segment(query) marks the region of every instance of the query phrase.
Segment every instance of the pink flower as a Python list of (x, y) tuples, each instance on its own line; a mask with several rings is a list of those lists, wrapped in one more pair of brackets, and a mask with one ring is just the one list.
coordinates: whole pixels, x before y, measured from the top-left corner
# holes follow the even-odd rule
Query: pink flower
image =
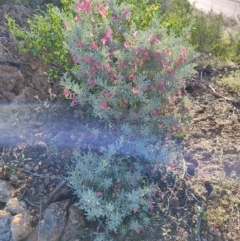
[(67, 98), (70, 94), (69, 90), (65, 89), (63, 91), (63, 95)]
[(166, 50), (165, 53), (166, 57), (169, 57), (171, 54), (172, 53), (168, 50)]
[(83, 45), (82, 41), (80, 39), (77, 44), (77, 47), (82, 47)]
[(179, 97), (183, 96), (182, 95), (182, 90), (181, 89), (177, 91), (179, 92), (177, 92)]
[(148, 51), (146, 50), (144, 51), (144, 55), (148, 60), (150, 57), (150, 55)]
[(138, 47), (135, 49), (135, 53), (138, 54), (139, 54), (141, 50), (140, 47)]
[(173, 77), (174, 73), (174, 71), (172, 69), (168, 71), (168, 73), (169, 77)]
[(122, 188), (122, 184), (120, 182), (118, 185), (118, 190), (121, 190)]
[(178, 67), (181, 61), (181, 57), (180, 59), (175, 60), (174, 64), (176, 68), (177, 67)]
[(111, 40), (112, 38), (113, 31), (110, 27), (107, 32), (106, 37)]
[(130, 78), (133, 82), (136, 78), (136, 77), (134, 73), (132, 73), (129, 75), (129, 80)]
[(93, 41), (90, 45), (90, 48), (93, 49), (97, 49), (98, 47), (96, 43), (94, 42)]
[(117, 22), (118, 18), (118, 16), (114, 14), (111, 16), (112, 23), (113, 22)]
[(149, 91), (151, 89), (150, 86), (146, 86), (145, 89), (147, 91)]
[(149, 196), (148, 199), (148, 201), (152, 201), (153, 200), (151, 196)]
[(109, 73), (111, 69), (111, 68), (109, 63), (108, 62), (105, 66), (105, 68)]
[(78, 11), (83, 10), (87, 12), (91, 11), (90, 10), (90, 1), (89, 0), (85, 0), (83, 1), (78, 3), (77, 8)]
[(70, 104), (71, 108), (72, 107), (76, 104), (77, 99), (76, 95), (74, 95)]
[(105, 5), (100, 4), (99, 7), (99, 11), (102, 17), (105, 18), (106, 18), (106, 10), (104, 6)]
[(114, 58), (114, 55), (112, 50), (109, 55), (109, 58), (112, 59)]
[(78, 60), (76, 56), (72, 56), (72, 57), (74, 64), (77, 64), (78, 62)]
[(119, 61), (119, 66), (120, 64), (121, 68), (126, 68), (127, 66), (123, 61)]
[(104, 46), (106, 44), (108, 40), (106, 36), (103, 36), (101, 40)]
[(132, 89), (133, 94), (138, 94), (139, 93), (139, 89), (135, 87)]
[(149, 208), (150, 211), (153, 211), (154, 210), (154, 206), (151, 204)]
[(186, 56), (186, 49), (182, 49), (181, 53), (181, 57), (184, 59)]
[(165, 196), (162, 192), (159, 196), (159, 199), (163, 200)]
[(174, 101), (175, 99), (174, 95), (169, 95), (168, 97), (169, 101)]
[(125, 7), (123, 10), (123, 14), (125, 15), (127, 20), (130, 20), (131, 16), (131, 14)]
[(154, 116), (158, 116), (159, 114), (159, 110), (158, 109), (154, 109), (152, 112)]
[(158, 52), (156, 54), (157, 59), (160, 60), (161, 58), (161, 54), (162, 53)]
[(156, 190), (153, 191), (154, 196), (156, 196), (156, 195), (158, 191)]
[(138, 37), (137, 36), (137, 31), (134, 31), (132, 35), (133, 35), (134, 38)]
[(108, 96), (111, 98), (114, 97), (114, 93), (113, 92), (109, 92)]
[(162, 92), (165, 91), (165, 86), (163, 84), (157, 83), (155, 85), (156, 89)]
[(91, 68), (91, 72), (94, 76), (97, 72), (97, 71), (95, 67), (93, 65)]
[(84, 57), (83, 60), (85, 63), (90, 63), (92, 59), (90, 58), (92, 57)]
[(168, 65), (166, 61), (164, 59), (162, 62), (163, 68), (167, 68)]
[(70, 26), (66, 23), (63, 23), (64, 26), (66, 30), (71, 30)]
[(130, 47), (130, 43), (126, 41), (125, 43), (124, 41), (124, 46), (125, 48), (129, 48)]
[(75, 18), (77, 23), (80, 23), (81, 22), (81, 18), (79, 16), (75, 16), (77, 17)]
[(97, 192), (97, 196), (100, 197), (102, 196), (102, 192)]
[(95, 84), (93, 77), (89, 76), (91, 77), (88, 77), (87, 82), (92, 88)]
[(173, 125), (172, 129), (175, 131), (177, 131), (179, 128), (179, 126), (177, 125)]
[(155, 37), (151, 40), (151, 44), (158, 44), (159, 42), (159, 40)]
[(134, 230), (139, 234), (141, 232), (141, 228), (139, 227)]
[(129, 102), (126, 101), (128, 100), (124, 98), (123, 100), (122, 98), (122, 104), (125, 105)]
[(134, 214), (135, 214), (139, 211), (136, 209), (133, 210)]
[(102, 109), (107, 109), (108, 107), (108, 103), (105, 101), (104, 100), (101, 104)]
[(175, 169), (176, 167), (175, 163), (171, 162), (171, 164), (170, 162), (168, 166), (172, 169)]
[(106, 93), (107, 92), (103, 91), (101, 92), (101, 96), (105, 98), (106, 97)]

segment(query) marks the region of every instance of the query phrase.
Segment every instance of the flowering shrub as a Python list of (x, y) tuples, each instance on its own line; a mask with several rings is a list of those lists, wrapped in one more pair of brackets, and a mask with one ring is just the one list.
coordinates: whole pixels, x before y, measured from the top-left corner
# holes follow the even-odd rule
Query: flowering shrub
[(128, 5), (122, 4), (118, 6), (114, 1), (92, 0), (93, 1), (86, 0), (78, 2), (73, 5), (75, 12), (74, 18), (67, 17), (57, 13), (64, 19), (65, 35), (68, 49), (72, 55), (73, 60), (76, 66), (73, 72), (75, 77), (73, 80), (66, 73), (60, 83), (67, 89), (76, 94), (76, 102), (84, 106), (92, 107), (94, 115), (107, 120), (116, 120), (133, 121), (139, 123), (150, 123), (159, 121), (160, 117), (165, 115), (167, 105), (172, 102), (177, 92), (183, 85), (183, 79), (192, 74), (194, 65), (191, 61), (197, 56), (192, 47), (188, 45), (185, 36), (181, 37), (176, 37), (172, 34), (167, 35), (167, 29), (159, 29), (159, 23), (156, 17), (153, 18), (152, 25), (145, 30), (138, 30), (134, 24), (127, 28), (127, 25), (131, 18), (131, 10)]
[(165, 152), (156, 156), (155, 163), (149, 163), (144, 160), (127, 156), (123, 157), (118, 154), (124, 143), (132, 147), (137, 147), (126, 140), (120, 138), (117, 143), (111, 145), (100, 153), (87, 152), (87, 153), (75, 151), (73, 155), (73, 164), (69, 171), (69, 184), (73, 189), (75, 193), (79, 198), (78, 207), (84, 210), (87, 219), (91, 221), (97, 221), (98, 225), (95, 231), (96, 240), (126, 240), (126, 236), (141, 234), (147, 229), (151, 222), (151, 217), (156, 209), (154, 198), (157, 193), (157, 178), (161, 164), (159, 161), (160, 156), (165, 160), (169, 162), (170, 152)]
[[(193, 65), (191, 61), (197, 56), (192, 48), (186, 41), (186, 36), (175, 37), (173, 33), (168, 34), (166, 29), (159, 29), (159, 20), (154, 16), (152, 20), (152, 25), (143, 30), (139, 30), (134, 23), (131, 23), (131, 7), (125, 4), (117, 5), (115, 1), (99, 0), (76, 1), (72, 8), (75, 13), (72, 17), (66, 16), (58, 11), (57, 14), (63, 19), (64, 33), (66, 40), (66, 46), (71, 54), (75, 66), (71, 76), (66, 73), (61, 81), (65, 97), (71, 99), (71, 106), (79, 104), (92, 110), (94, 115), (108, 121), (124, 121), (121, 130), (126, 138), (118, 143), (99, 153), (74, 151), (73, 165), (69, 170), (69, 184), (79, 198), (78, 206), (85, 211), (87, 219), (98, 222), (99, 226), (96, 240), (108, 240), (115, 235), (122, 241), (124, 236), (134, 233), (141, 233), (150, 224), (151, 214), (154, 210), (153, 198), (157, 183), (152, 176), (159, 170), (163, 162), (169, 162), (172, 150), (168, 152), (155, 134), (155, 126), (167, 124), (175, 131), (179, 128), (176, 113), (172, 113), (173, 119), (167, 112), (171, 103), (177, 98), (183, 100), (182, 113), (186, 114), (190, 108), (189, 103), (182, 96), (183, 79), (193, 73)], [(142, 125), (134, 125), (139, 122)], [(152, 175), (149, 180), (148, 175)]]

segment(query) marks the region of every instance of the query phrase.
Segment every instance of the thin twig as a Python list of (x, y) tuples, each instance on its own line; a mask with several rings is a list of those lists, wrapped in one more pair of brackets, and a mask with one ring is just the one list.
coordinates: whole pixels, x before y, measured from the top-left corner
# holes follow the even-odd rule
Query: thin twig
[(24, 201), (26, 201), (30, 206), (34, 206), (38, 207), (40, 206), (33, 203), (27, 199), (25, 197)]
[(202, 214), (205, 210), (205, 206), (204, 205), (193, 193), (188, 190), (188, 192), (194, 199), (196, 201), (200, 204), (201, 208), (200, 214), (198, 216), (196, 225), (197, 227), (197, 235), (196, 233), (197, 239), (198, 241), (202, 241), (200, 234), (201, 223), (202, 219)]
[(0, 46), (5, 49), (10, 56), (13, 56), (5, 46), (0, 43)]
[(185, 160), (182, 154), (183, 169), (182, 179), (184, 179), (185, 174), (186, 170), (186, 165)]
[(54, 179), (65, 180), (66, 182), (66, 178), (62, 176), (58, 176), (52, 175), (51, 176), (47, 175), (37, 174), (26, 170), (22, 168), (20, 168), (21, 170), (30, 174), (34, 176), (36, 176), (42, 178), (46, 177), (50, 177)]
[(219, 97), (220, 97), (228, 101), (235, 102), (236, 102), (236, 101), (223, 96), (223, 95), (220, 94), (216, 92), (210, 84), (207, 84), (207, 85), (215, 94), (216, 95)]
[(37, 241), (39, 241), (40, 231), (40, 223), (42, 208), (42, 198), (40, 201), (40, 211), (38, 212), (40, 212), (38, 226), (38, 236)]

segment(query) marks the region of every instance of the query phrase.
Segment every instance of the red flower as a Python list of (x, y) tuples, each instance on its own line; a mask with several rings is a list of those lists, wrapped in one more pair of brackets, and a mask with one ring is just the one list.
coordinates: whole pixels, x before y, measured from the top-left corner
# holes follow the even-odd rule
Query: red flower
[(83, 2), (79, 2), (77, 6), (78, 11), (83, 10), (87, 12), (91, 11), (90, 10), (90, 1), (88, 0), (84, 0)]
[(99, 7), (99, 11), (103, 18), (106, 18), (106, 10), (104, 6), (105, 5), (100, 4)]
[(101, 104), (102, 109), (107, 109), (108, 107), (108, 103), (105, 101), (104, 100)]

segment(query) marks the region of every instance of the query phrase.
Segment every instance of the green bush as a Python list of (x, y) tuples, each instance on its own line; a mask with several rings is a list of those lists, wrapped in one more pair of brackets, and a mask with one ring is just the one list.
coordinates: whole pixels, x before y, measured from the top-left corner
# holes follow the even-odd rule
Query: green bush
[(212, 53), (215, 44), (219, 43), (220, 39), (222, 38), (223, 30), (223, 15), (221, 14), (216, 14), (212, 11), (207, 14), (202, 12), (198, 12), (196, 15), (196, 20), (191, 32), (191, 43), (196, 47), (198, 51), (206, 53)]
[(30, 53), (34, 56), (39, 57), (42, 61), (50, 66), (49, 74), (54, 77), (58, 77), (59, 72), (65, 72), (70, 70), (72, 66), (72, 61), (64, 45), (65, 41), (62, 32), (62, 22), (60, 18), (54, 13), (54, 6), (48, 4), (47, 10), (44, 14), (39, 8), (34, 16), (30, 19), (28, 19), (28, 27), (21, 28), (17, 25), (13, 19), (7, 17), (7, 25), (12, 35), (16, 37), (20, 42), (20, 49), (21, 51)]
[(227, 87), (229, 90), (230, 91), (240, 96), (240, 70), (235, 70), (237, 71), (231, 71), (228, 76), (224, 77), (221, 79), (217, 81), (217, 83), (218, 85)]
[(132, 9), (131, 14), (132, 12), (131, 21), (129, 22), (135, 23), (137, 27), (137, 28), (142, 30), (151, 25), (153, 16), (156, 14), (158, 15), (161, 13), (160, 10), (161, 6), (158, 0), (127, 0), (121, 1), (123, 0), (117, 0), (117, 4), (121, 4), (122, 2), (126, 3), (130, 5)]
[(161, 27), (163, 27), (167, 28), (169, 33), (174, 33), (177, 35), (182, 35), (184, 31), (185, 28), (187, 28), (192, 25), (194, 19), (193, 12), (193, 8), (189, 2), (188, 0), (172, 0), (168, 1), (164, 0), (161, 0), (162, 6), (160, 15), (161, 23)]

